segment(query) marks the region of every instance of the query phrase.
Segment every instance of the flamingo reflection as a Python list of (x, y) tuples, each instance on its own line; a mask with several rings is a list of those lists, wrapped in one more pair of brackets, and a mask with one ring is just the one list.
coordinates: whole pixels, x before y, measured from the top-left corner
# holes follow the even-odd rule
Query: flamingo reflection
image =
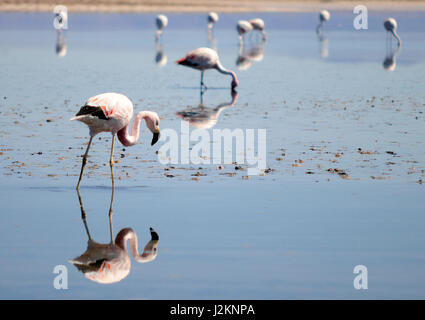
[(396, 67), (396, 58), (400, 51), (401, 47), (402, 46), (398, 46), (394, 49), (390, 47), (387, 46), (387, 49), (386, 56), (383, 62), (383, 68), (388, 71), (394, 71)]
[(150, 227), (151, 239), (146, 245), (142, 254), (138, 253), (138, 239), (136, 233), (130, 228), (125, 228), (121, 230), (113, 241), (112, 209), (114, 194), (114, 187), (112, 191), (109, 213), (110, 242), (105, 244), (94, 241), (90, 234), (86, 220), (86, 216), (81, 197), (80, 192), (77, 190), (81, 211), (81, 215), (88, 238), (88, 243), (86, 251), (81, 255), (68, 261), (78, 268), (77, 269), (83, 273), (86, 278), (92, 281), (104, 284), (109, 284), (121, 281), (129, 275), (131, 267), (131, 261), (127, 249), (127, 244), (129, 241), (130, 251), (136, 261), (140, 263), (150, 262), (156, 258), (158, 253), (157, 249), (159, 238), (157, 233)]
[(160, 67), (165, 66), (167, 63), (167, 58), (166, 54), (165, 54), (161, 43), (161, 39), (160, 38), (156, 38), (155, 41), (155, 48), (156, 52), (155, 59), (155, 63)]
[(258, 62), (263, 60), (264, 56), (264, 51), (265, 41), (260, 42), (262, 43), (256, 44), (247, 45), (243, 44), (241, 47), (240, 45), (238, 55), (236, 62), (236, 66), (237, 66), (239, 70), (245, 70), (249, 69), (252, 65), (253, 62)]
[(59, 29), (57, 32), (57, 36), (56, 47), (55, 46), (57, 56), (62, 57), (63, 57), (66, 55), (67, 51), (67, 47), (66, 40), (63, 34), (62, 30)]
[(198, 129), (207, 129), (211, 128), (215, 126), (218, 120), (220, 113), (227, 108), (234, 106), (236, 103), (238, 98), (238, 94), (235, 90), (231, 92), (231, 101), (220, 104), (214, 108), (209, 108), (204, 106), (203, 101), (203, 97), (204, 91), (201, 91), (201, 100), (200, 104), (196, 107), (190, 107), (182, 111), (176, 113), (176, 116), (187, 122), (192, 126)]

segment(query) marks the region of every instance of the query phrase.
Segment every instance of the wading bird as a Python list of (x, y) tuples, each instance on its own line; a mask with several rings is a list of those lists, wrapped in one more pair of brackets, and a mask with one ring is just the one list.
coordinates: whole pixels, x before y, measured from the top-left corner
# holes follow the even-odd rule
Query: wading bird
[(77, 191), (79, 188), (87, 160), (87, 156), (94, 136), (101, 132), (112, 132), (112, 143), (110, 155), (110, 166), (111, 170), (112, 186), (114, 185), (113, 174), (113, 159), (115, 136), (117, 136), (120, 142), (125, 146), (132, 146), (139, 140), (140, 123), (143, 118), (148, 128), (153, 134), (152, 145), (158, 141), (160, 132), (159, 124), (160, 120), (156, 112), (148, 111), (141, 111), (135, 116), (130, 134), (128, 133), (130, 121), (133, 115), (133, 104), (129, 98), (121, 94), (115, 93), (104, 93), (89, 98), (85, 104), (74, 117), (69, 120), (77, 120), (83, 122), (89, 127), (89, 133), (90, 137), (86, 151), (83, 157), (81, 170), (77, 186)]
[(250, 24), (252, 25), (253, 29), (261, 32), (263, 37), (263, 41), (267, 40), (266, 39), (266, 34), (264, 30), (265, 29), (265, 25), (263, 20), (259, 18), (257, 18), (249, 21)]
[(67, 28), (68, 15), (66, 10), (60, 9), (59, 11), (55, 13), (55, 18), (57, 25), (58, 30), (60, 31), (65, 28)]
[(319, 24), (316, 29), (317, 34), (320, 34), (322, 28), (325, 23), (329, 21), (330, 17), (330, 15), (329, 11), (325, 10), (321, 10), (319, 14)]
[(390, 33), (397, 39), (399, 48), (401, 45), (401, 40), (396, 31), (397, 31), (397, 23), (395, 19), (393, 18), (389, 18), (384, 21), (384, 26), (387, 32)]
[(219, 20), (219, 18), (218, 14), (214, 12), (210, 12), (208, 15), (207, 19), (208, 21), (208, 29), (212, 29), (214, 24)]
[(223, 74), (230, 75), (232, 79), (231, 87), (233, 91), (239, 84), (236, 74), (233, 71), (226, 69), (221, 65), (217, 52), (210, 48), (199, 48), (189, 52), (185, 57), (177, 61), (178, 64), (196, 69), (201, 71), (201, 80), (200, 85), (202, 90), (207, 88), (204, 84), (203, 79), (204, 71), (210, 69), (215, 69)]
[(157, 40), (161, 35), (163, 31), (163, 30), (168, 24), (168, 18), (164, 15), (161, 14), (156, 17), (156, 23), (157, 29), (156, 36)]
[(253, 29), (253, 27), (251, 23), (247, 21), (243, 20), (239, 20), (237, 24), (236, 29), (239, 35), (239, 37), (240, 45), (244, 44), (243, 43), (244, 36)]

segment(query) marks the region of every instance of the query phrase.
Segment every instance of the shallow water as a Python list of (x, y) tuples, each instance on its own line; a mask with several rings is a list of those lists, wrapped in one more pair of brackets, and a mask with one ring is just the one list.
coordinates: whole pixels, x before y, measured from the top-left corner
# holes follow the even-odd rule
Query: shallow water
[[(115, 189), (113, 209), (113, 235), (129, 226), (139, 235), (139, 247), (143, 248), (149, 239), (149, 226), (159, 233), (158, 255), (154, 261), (142, 264), (132, 261), (130, 274), (117, 284), (103, 285), (90, 281), (68, 261), (86, 250), (87, 237), (75, 188), (88, 133), (83, 124), (68, 121), (89, 97), (102, 92), (122, 92), (133, 100), (136, 110), (154, 110), (161, 116), (161, 129), (180, 130), (181, 122), (175, 113), (190, 110), (212, 112), (218, 105), (231, 105), (230, 80), (214, 71), (206, 72), (205, 79), (208, 89), (202, 97), (204, 108), (200, 108), (199, 72), (178, 66), (174, 62), (191, 49), (209, 45), (204, 15), (169, 15), (169, 24), (161, 39), (162, 49), (167, 58), (166, 65), (158, 66), (153, 25), (154, 15), (106, 15), (78, 14), (70, 16), (69, 30), (65, 31), (66, 55), (56, 56), (57, 35), (48, 14), (0, 14), (0, 122), (0, 195), (1, 201), (0, 298), (59, 298), (181, 299), (214, 298), (232, 299), (333, 298), (365, 299), (380, 298), (425, 298), (425, 252), (423, 185), (425, 168), (424, 123), (425, 21), (423, 13), (395, 13), (403, 45), (395, 60), (395, 69), (389, 72), (382, 67), (387, 51), (382, 21), (389, 13), (369, 13), (369, 30), (357, 31), (352, 28), (352, 14), (347, 12), (334, 13), (325, 31), (327, 41), (319, 41), (314, 31), (317, 16), (309, 13), (288, 14), (222, 15), (214, 33), (217, 48), (223, 65), (237, 72), (240, 82), (234, 105), (225, 108), (207, 130), (212, 135), (212, 129), (267, 129), (267, 174), (246, 178), (248, 164), (224, 164), (220, 171), (215, 164), (161, 164), (156, 153), (163, 141), (150, 148), (150, 133), (143, 129), (140, 144), (128, 149), (116, 143)], [(104, 243), (109, 241), (108, 211), (111, 194), (108, 160), (111, 137), (104, 133), (94, 140), (81, 190), (87, 225), (93, 240)], [(234, 25), (238, 18), (263, 17), (268, 29), (268, 41), (239, 70), (237, 66), (239, 47)], [(360, 291), (353, 288), (353, 267), (361, 264), (368, 267), (369, 289)], [(53, 285), (55, 265), (65, 265), (68, 270), (68, 290), (56, 290)]]

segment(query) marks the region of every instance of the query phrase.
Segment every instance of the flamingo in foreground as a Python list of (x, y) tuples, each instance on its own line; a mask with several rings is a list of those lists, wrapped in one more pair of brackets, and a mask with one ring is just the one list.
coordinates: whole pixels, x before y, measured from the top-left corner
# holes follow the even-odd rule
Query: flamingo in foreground
[(329, 11), (325, 10), (321, 10), (319, 14), (319, 24), (316, 29), (317, 34), (320, 34), (321, 29), (325, 23), (329, 21), (330, 19), (330, 15)]
[(399, 48), (401, 45), (401, 40), (396, 31), (397, 31), (397, 23), (395, 19), (393, 18), (389, 18), (384, 21), (384, 26), (387, 32), (389, 32), (397, 39)]
[(163, 31), (163, 30), (168, 24), (168, 18), (164, 15), (161, 14), (156, 17), (156, 24), (158, 31), (157, 29), (156, 35), (157, 40), (161, 35)]
[(132, 146), (139, 140), (140, 123), (143, 118), (148, 128), (153, 134), (151, 145), (155, 144), (159, 140), (160, 131), (159, 124), (160, 120), (157, 113), (150, 111), (141, 111), (135, 117), (132, 127), (131, 134), (128, 133), (130, 121), (133, 115), (133, 104), (129, 98), (124, 95), (116, 93), (104, 93), (89, 98), (85, 104), (74, 117), (69, 120), (77, 120), (83, 122), (89, 127), (89, 131), (90, 137), (86, 151), (83, 157), (81, 170), (77, 186), (77, 191), (79, 188), (87, 160), (87, 156), (94, 136), (101, 132), (112, 132), (112, 143), (110, 155), (110, 166), (111, 170), (112, 186), (114, 185), (113, 172), (113, 158), (115, 137), (116, 135), (121, 143), (125, 146)]
[(207, 19), (208, 21), (208, 29), (212, 29), (214, 24), (219, 20), (219, 18), (218, 14), (214, 12), (210, 12), (208, 15)]
[(236, 29), (239, 35), (240, 45), (242, 45), (244, 35), (251, 31), (253, 29), (253, 25), (249, 22), (244, 20), (240, 20), (237, 24)]
[(217, 52), (210, 48), (199, 48), (189, 52), (186, 56), (181, 59), (177, 61), (178, 64), (196, 69), (201, 71), (201, 80), (200, 84), (201, 86), (201, 90), (207, 88), (203, 82), (204, 71), (210, 69), (215, 69), (223, 74), (230, 75), (232, 79), (231, 87), (233, 91), (239, 84), (239, 82), (236, 75), (233, 71), (226, 69), (221, 65)]
[(254, 30), (260, 31), (262, 34), (264, 42), (266, 39), (266, 34), (264, 30), (265, 28), (265, 24), (263, 20), (259, 18), (257, 18), (249, 21), (249, 22), (252, 26)]

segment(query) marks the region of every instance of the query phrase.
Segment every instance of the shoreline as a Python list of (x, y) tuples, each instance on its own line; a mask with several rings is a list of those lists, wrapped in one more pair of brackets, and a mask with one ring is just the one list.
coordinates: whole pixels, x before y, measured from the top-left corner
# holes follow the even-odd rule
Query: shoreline
[(100, 0), (94, 1), (89, 4), (76, 1), (55, 1), (43, 0), (36, 2), (29, 0), (18, 3), (12, 3), (0, 0), (0, 12), (53, 12), (53, 8), (58, 4), (63, 4), (68, 8), (68, 12), (83, 13), (156, 13), (160, 12), (169, 13), (203, 13), (211, 11), (215, 11), (219, 13), (256, 12), (316, 12), (322, 9), (326, 9), (334, 11), (350, 11), (357, 5), (362, 4), (367, 6), (368, 10), (373, 11), (425, 11), (425, 1), (408, 1), (404, 2), (388, 1), (345, 1), (329, 2), (313, 1), (299, 2), (288, 0), (281, 1), (277, 0), (264, 1), (259, 3), (252, 0), (239, 1), (235, 0), (223, 1), (194, 0), (178, 1), (163, 1), (166, 3), (161, 5), (158, 0), (154, 0), (147, 4), (141, 4), (135, 3), (130, 0), (115, 0), (104, 1)]

